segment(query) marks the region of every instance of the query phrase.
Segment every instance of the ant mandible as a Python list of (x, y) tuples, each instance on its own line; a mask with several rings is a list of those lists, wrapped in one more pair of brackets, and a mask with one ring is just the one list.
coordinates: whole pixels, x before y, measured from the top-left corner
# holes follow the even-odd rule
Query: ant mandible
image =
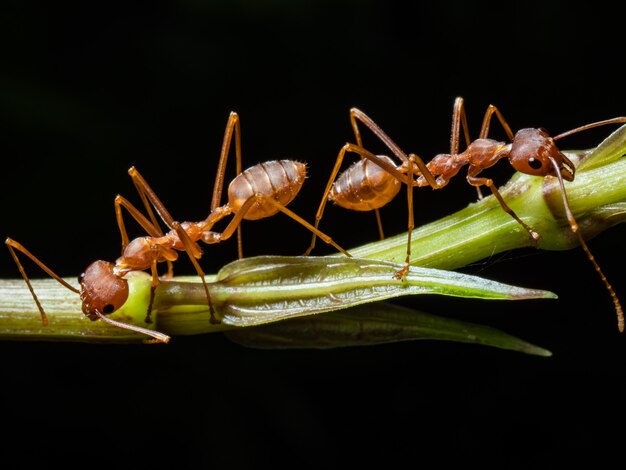
[[(5, 242), (38, 307), (44, 326), (49, 322), (45, 312), (18, 257), (17, 251), (27, 256), (49, 275), (67, 288), (80, 295), (83, 313), (92, 320), (101, 319), (115, 326), (139, 332), (151, 336), (158, 342), (169, 342), (168, 336), (158, 332), (113, 320), (106, 317), (120, 308), (129, 296), (128, 280), (124, 278), (129, 272), (150, 269), (152, 277), (149, 305), (145, 322), (149, 323), (155, 291), (160, 282), (156, 264), (166, 261), (168, 265), (168, 276), (172, 276), (172, 262), (178, 259), (178, 250), (186, 252), (203, 284), (211, 316), (211, 322), (217, 323), (204, 273), (197, 260), (204, 254), (197, 242), (201, 241), (207, 244), (219, 243), (229, 238), (238, 230), (238, 254), (242, 257), (242, 244), (240, 230), (242, 220), (256, 220), (283, 212), (344, 254), (350, 255), (329, 237), (286, 207), (298, 195), (306, 176), (306, 164), (291, 160), (269, 161), (255, 165), (241, 172), (241, 155), (240, 121), (237, 113), (231, 112), (227, 123), (214, 187), (210, 213), (206, 219), (198, 222), (176, 222), (136, 168), (131, 167), (128, 172), (138, 191), (149, 217), (146, 217), (126, 199), (119, 195), (115, 199), (115, 213), (122, 240), (122, 256), (114, 263), (98, 260), (88, 266), (84, 273), (79, 276), (80, 289), (75, 288), (55, 273), (19, 243), (8, 237)], [(237, 174), (228, 187), (228, 202), (220, 206), (223, 188), (226, 165), (233, 136), (234, 136)], [(148, 234), (130, 241), (123, 221), (122, 208), (126, 209)], [(222, 232), (211, 231), (214, 225), (229, 215), (234, 216)], [(152, 205), (170, 231), (163, 234), (151, 207)]]
[[(565, 137), (599, 126), (626, 122), (626, 117), (619, 117), (585, 125), (552, 137), (543, 128), (525, 128), (514, 134), (498, 108), (490, 104), (485, 114), (478, 139), (471, 141), (467, 124), (463, 98), (457, 97), (454, 104), (449, 154), (439, 154), (426, 164), (420, 157), (412, 153), (408, 155), (364, 112), (356, 108), (350, 109), (350, 120), (357, 144), (346, 143), (339, 152), (316, 214), (314, 226), (318, 227), (328, 199), (343, 208), (359, 211), (375, 210), (381, 239), (383, 235), (378, 210), (392, 200), (398, 193), (402, 184), (407, 184), (408, 217), (406, 258), (403, 268), (394, 275), (400, 280), (406, 276), (410, 262), (411, 233), (414, 227), (412, 188), (429, 186), (433, 189), (440, 189), (446, 186), (462, 167), (468, 166), (466, 180), (477, 189), (480, 198), (480, 186), (487, 186), (504, 210), (520, 224), (534, 240), (539, 240), (540, 235), (523, 221), (517, 215), (506, 203), (491, 179), (479, 176), (481, 172), (497, 163), (501, 159), (506, 158), (516, 171), (535, 176), (552, 176), (558, 179), (566, 215), (572, 232), (576, 234), (580, 244), (609, 292), (615, 306), (619, 331), (624, 332), (624, 319), (622, 307), (616, 294), (584, 241), (568, 203), (563, 180), (573, 181), (576, 167), (557, 147), (555, 142)], [(397, 164), (387, 156), (373, 154), (363, 147), (359, 122), (369, 128), (402, 163)], [(494, 113), (511, 142), (498, 141), (488, 137), (491, 120)], [(337, 177), (346, 152), (357, 153), (361, 158)], [(462, 128), (467, 147), (464, 151), (459, 152)], [(315, 233), (305, 254), (309, 254), (314, 247), (316, 238)]]

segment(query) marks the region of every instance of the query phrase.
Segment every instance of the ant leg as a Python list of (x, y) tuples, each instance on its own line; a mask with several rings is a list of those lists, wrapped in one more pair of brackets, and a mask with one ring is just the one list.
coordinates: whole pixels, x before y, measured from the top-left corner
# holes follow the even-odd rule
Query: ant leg
[[(142, 176), (138, 172), (135, 167), (131, 167), (128, 171), (140, 194), (148, 200), (156, 210), (159, 215), (168, 228), (172, 230), (177, 230), (176, 227), (181, 225), (174, 220), (163, 204)], [(196, 242), (190, 240), (190, 248), (188, 255), (198, 258), (202, 255), (202, 251)], [(185, 231), (185, 236), (187, 235)]]
[[(393, 154), (405, 164), (409, 163), (409, 158), (403, 150), (365, 113), (357, 108), (350, 108), (350, 119), (353, 130), (358, 146), (363, 148), (362, 141), (358, 124), (359, 121), (378, 137)], [(437, 189), (443, 186), (437, 184), (433, 175), (418, 156), (414, 162), (417, 166), (427, 182), (433, 189)], [(382, 225), (379, 221), (379, 230), (382, 235)], [(378, 209), (376, 209), (377, 220), (380, 220)]]
[[(136, 222), (137, 221), (146, 232), (153, 238), (162, 237), (163, 233), (159, 226), (151, 222), (133, 205), (121, 195), (117, 195), (114, 202), (116, 217), (122, 240), (122, 254), (129, 243), (129, 240), (123, 219), (122, 207), (126, 209)], [(173, 263), (167, 259), (167, 273), (164, 275), (169, 278), (173, 277)]]
[[(367, 124), (363, 119), (373, 125), (376, 130), (382, 134), (393, 143), (394, 146), (403, 154), (405, 154), (401, 150), (382, 130), (379, 126), (375, 124), (371, 118), (357, 108), (350, 108), (350, 118), (351, 124), (357, 145), (363, 149), (363, 145), (357, 119), (361, 120), (367, 127)], [(379, 239), (384, 240), (384, 234), (381, 215), (380, 214), (380, 208), (374, 209), (379, 235)], [(315, 236), (314, 235), (312, 245), (305, 255), (310, 252), (314, 245)], [(375, 133), (378, 137), (379, 133), (375, 132)], [(404, 163), (405, 160), (400, 157)], [(384, 141), (385, 143), (385, 139), (380, 139)]]
[(151, 274), (152, 279), (151, 284), (149, 301), (145, 319), (143, 320), (148, 324), (152, 323), (151, 316), (152, 309), (155, 296), (155, 292), (160, 282), (158, 274), (157, 264), (159, 256), (158, 255), (158, 249), (156, 245), (152, 245), (151, 248), (152, 258), (150, 266)]
[(189, 235), (186, 232), (181, 226), (179, 222), (173, 222), (173, 229), (175, 230), (183, 244), (184, 248), (198, 275), (201, 279), (205, 292), (210, 313), (210, 323), (216, 324), (221, 322), (216, 318), (207, 284), (205, 278), (205, 274), (197, 260), (201, 255), (201, 250), (198, 252), (194, 250), (199, 250), (198, 245), (190, 239)]
[[(393, 154), (405, 164), (409, 162), (409, 158), (391, 138), (368, 116), (363, 112), (355, 107), (350, 110), (350, 117), (353, 129), (357, 138), (357, 142), (361, 140), (357, 120), (364, 124), (367, 127), (391, 150)], [(434, 189), (438, 189), (445, 186), (437, 183), (435, 178), (421, 158), (414, 154), (412, 154), (414, 157), (414, 163), (429, 185)], [(361, 144), (357, 147), (364, 150)], [(380, 167), (384, 166), (375, 161)], [(366, 155), (362, 154), (363, 157), (370, 158)], [(400, 180), (404, 182), (404, 177)], [(395, 174), (393, 171), (389, 173)], [(370, 153), (368, 155), (374, 155)]]
[(162, 230), (151, 222), (131, 203), (121, 195), (117, 195), (114, 202), (116, 217), (122, 240), (122, 252), (128, 244), (129, 240), (123, 219), (122, 207), (126, 209), (136, 222), (137, 221), (141, 226), (153, 238), (164, 236)]
[[(205, 274), (198, 264), (197, 259), (202, 256), (202, 251), (198, 245), (193, 241), (182, 227), (180, 223), (172, 220), (171, 222), (172, 230), (176, 232), (183, 245), (184, 249), (195, 268), (203, 284), (207, 297), (208, 305), (210, 310), (212, 323), (218, 323), (214, 316), (214, 312), (205, 278)], [(151, 247), (152, 254), (151, 267), (152, 280), (149, 303), (145, 320), (146, 323), (151, 323), (151, 313), (156, 289), (160, 282), (157, 269), (158, 258), (159, 259), (159, 247), (155, 245)]]
[(172, 230), (184, 232), (184, 236), (188, 239), (190, 248), (188, 251), (189, 256), (192, 256), (198, 258), (202, 255), (202, 251), (196, 242), (190, 240), (186, 232), (180, 227), (180, 223), (176, 222), (142, 176), (138, 172), (135, 167), (130, 167), (129, 173), (141, 194), (147, 198), (167, 226)]
[(451, 134), (450, 151), (450, 155), (457, 155), (459, 152), (459, 144), (461, 127), (463, 130), (467, 148), (470, 145), (471, 141), (464, 104), (464, 101), (462, 97), (457, 97), (454, 104), (453, 111)]
[[(159, 248), (157, 244), (150, 246), (151, 254), (151, 261), (150, 266), (152, 281), (151, 279), (151, 284), (149, 301), (145, 319), (143, 320), (148, 324), (152, 323), (151, 314), (155, 297), (155, 293), (156, 289), (160, 283), (160, 277), (159, 279), (157, 264), (160, 257)], [(171, 266), (172, 262), (168, 260), (168, 266)]]
[(379, 233), (379, 238), (380, 240), (384, 240), (385, 238), (382, 223), (382, 219), (380, 213), (380, 208), (379, 210), (378, 208), (374, 210), (377, 222), (377, 225)]
[(490, 123), (492, 115), (495, 113), (499, 121), (507, 134), (510, 141), (514, 140), (514, 135), (510, 127), (497, 107), (491, 104), (490, 104), (485, 114), (481, 128), (479, 138), (487, 138), (489, 131)]
[[(173, 219), (154, 191), (150, 187), (146, 181), (139, 173), (134, 166), (127, 170), (139, 194), (152, 222), (152, 226), (156, 232), (158, 237), (163, 235), (152, 209), (153, 206), (161, 218), (168, 228), (173, 229), (172, 225)], [(173, 263), (167, 260), (167, 272), (165, 276), (170, 278), (173, 277)], [(147, 222), (144, 217), (140, 217), (144, 220), (143, 224), (140, 218), (134, 218), (141, 224), (143, 228), (147, 230)], [(124, 206), (128, 209), (130, 207)], [(130, 211), (132, 216), (132, 211)]]
[[(341, 149), (336, 159), (333, 169), (329, 178), (320, 203), (315, 216), (314, 227), (317, 229), (322, 218), (329, 194), (342, 164), (346, 151), (350, 151), (354, 144), (345, 144)], [(314, 248), (317, 236), (318, 235), (313, 231), (311, 242), (307, 250), (305, 251), (304, 256), (308, 256)]]
[[(138, 173), (134, 167), (131, 167), (128, 171), (129, 174), (141, 199), (145, 209), (151, 222), (149, 224), (157, 236), (163, 236), (163, 232), (160, 227), (157, 219), (153, 212), (152, 207), (145, 193), (144, 188), (138, 180), (134, 177), (133, 173)], [(117, 197), (115, 202), (116, 210), (116, 216), (118, 219), (118, 226), (120, 227), (120, 231), (124, 230), (123, 227), (123, 220), (120, 225), (121, 217), (121, 212), (119, 208), (118, 198)], [(129, 207), (130, 203), (124, 205), (133, 216), (148, 233), (150, 233), (150, 231), (144, 223), (138, 218), (133, 215), (133, 212), (139, 213), (136, 211), (132, 211)], [(145, 183), (142, 177), (139, 178)], [(141, 219), (146, 219), (142, 215)], [(124, 233), (122, 233), (122, 237), (124, 237)]]
[[(462, 97), (457, 97), (454, 104), (452, 121), (450, 145), (450, 155), (459, 155), (459, 146), (461, 127), (463, 130), (466, 144), (466, 148), (470, 146), (471, 141), (463, 99)], [(479, 186), (475, 186), (477, 192), (477, 196), (479, 200), (483, 198), (483, 195)]]
[[(226, 127), (219, 159), (218, 168), (214, 185), (211, 206), (211, 212), (221, 205), (221, 200), (223, 192), (224, 179), (228, 157), (233, 136), (235, 140), (236, 175), (239, 175), (242, 171), (241, 136), (241, 132), (240, 119), (237, 113), (233, 111), (229, 116)], [(237, 235), (238, 255), (239, 259), (243, 258), (242, 237), (242, 229), (239, 225)]]
[(16, 250), (27, 256), (29, 258), (50, 276), (57, 281), (70, 290), (80, 295), (80, 290), (74, 287), (68, 283), (50, 269), (18, 242), (10, 238), (6, 238), (5, 243), (11, 254), (37, 306), (41, 316), (42, 322), (44, 326), (48, 324), (48, 320), (44, 310), (19, 259), (17, 255)]
[[(145, 180), (140, 174), (134, 166), (127, 171), (136, 187), (139, 194), (147, 208), (150, 208), (148, 212), (152, 213), (150, 206), (154, 207), (161, 219), (166, 225), (168, 228), (173, 229), (172, 224), (174, 220), (160, 200)], [(158, 224), (154, 223), (153, 225), (157, 226)]]
[(233, 134), (235, 138), (236, 174), (242, 173), (241, 142), (241, 135), (240, 120), (238, 114), (233, 111), (230, 114), (226, 127), (223, 140), (215, 183), (214, 184), (212, 201), (211, 206), (211, 211), (221, 205), (221, 200), (225, 174), (225, 170)]
[(350, 119), (356, 141), (358, 146), (363, 148), (362, 140), (358, 124), (358, 120), (362, 123), (382, 141), (392, 153), (404, 163), (407, 163), (409, 159), (405, 153), (370, 117), (362, 111), (357, 108), (350, 108)]
[(474, 186), (484, 185), (488, 187), (501, 205), (502, 209), (512, 217), (528, 232), (532, 239), (536, 241), (540, 239), (540, 235), (523, 221), (517, 215), (506, 203), (494, 184), (493, 180), (488, 178), (477, 178), (477, 177), (468, 175), (467, 178), (468, 183)]
[(259, 204), (267, 202), (273, 205), (279, 210), (312, 232), (326, 243), (331, 245), (346, 256), (352, 256), (340, 246), (329, 236), (322, 232), (295, 213), (271, 197), (263, 194), (258, 194), (247, 199), (224, 230), (220, 233), (212, 232), (207, 232), (211, 234), (211, 239), (204, 239), (208, 243), (218, 243), (231, 237), (234, 231), (244, 218), (246, 213), (251, 209), (254, 204)]
[[(407, 185), (408, 218), (407, 235), (407, 246), (405, 262), (403, 268), (394, 274), (394, 278), (401, 280), (405, 278), (409, 270), (411, 253), (411, 241), (412, 231), (414, 228), (413, 194), (414, 187), (411, 185)], [(407, 174), (409, 182), (413, 180), (414, 166), (416, 156), (412, 155), (409, 157), (408, 172)]]
[[(24, 279), (39, 310), (42, 318), (42, 322), (44, 326), (48, 325), (48, 319), (38, 298), (35, 293), (22, 265), (17, 256), (16, 250), (24, 254), (34, 262), (54, 279), (73, 292), (80, 294), (80, 290), (72, 286), (56, 274), (19, 243), (8, 237), (5, 242)], [(113, 320), (95, 310), (94, 313), (102, 320), (117, 327), (135, 331), (153, 337), (156, 341), (166, 343), (170, 340), (168, 336), (158, 332), (131, 325)]]
[(205, 279), (204, 274), (196, 260), (202, 255), (202, 251), (196, 242), (190, 239), (188, 235), (178, 222), (173, 219), (173, 218), (142, 176), (138, 172), (135, 167), (130, 167), (129, 173), (142, 197), (145, 197), (153, 206), (166, 225), (177, 233), (190, 259), (202, 281), (207, 295), (208, 302), (211, 312), (211, 319), (215, 322), (211, 301)]

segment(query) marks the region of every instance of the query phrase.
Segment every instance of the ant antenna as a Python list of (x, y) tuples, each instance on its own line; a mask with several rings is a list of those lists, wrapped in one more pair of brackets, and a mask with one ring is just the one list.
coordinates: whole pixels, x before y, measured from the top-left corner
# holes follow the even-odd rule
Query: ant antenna
[(553, 137), (553, 140), (556, 141), (560, 139), (574, 134), (580, 132), (588, 130), (600, 126), (613, 124), (624, 123), (626, 122), (626, 117), (619, 117), (610, 119), (584, 125), (579, 127), (565, 132)]
[(109, 318), (101, 313), (97, 310), (93, 311), (98, 317), (100, 319), (114, 326), (125, 329), (133, 331), (150, 336), (157, 342), (164, 343), (168, 343), (170, 339), (168, 335), (152, 330), (129, 324), (117, 321)]
[(40, 267), (46, 273), (65, 287), (77, 294), (80, 294), (80, 290), (74, 287), (55, 273), (31, 253), (22, 245), (11, 238), (6, 238), (5, 243), (11, 254), (37, 306), (41, 316), (43, 325), (47, 326), (49, 322), (46, 314), (33, 288), (21, 262), (20, 261), (15, 250), (18, 250), (28, 257)]
[(558, 164), (552, 156), (548, 158), (553, 166), (560, 186), (563, 204), (570, 227), (572, 232), (576, 234), (580, 244), (599, 275), (606, 288), (609, 292), (614, 304), (617, 316), (618, 329), (622, 334), (624, 331), (625, 323), (622, 306), (614, 290), (589, 249), (581, 234), (577, 223), (570, 208), (566, 193), (563, 179)]
[[(76, 288), (55, 273), (36, 257), (20, 243), (10, 238), (6, 238), (5, 243), (11, 254), (36, 304), (41, 316), (43, 325), (47, 326), (49, 322), (48, 318), (36, 294), (28, 276), (24, 268), (17, 255), (16, 250), (22, 253), (30, 259), (45, 272), (54, 279), (68, 289), (77, 294), (81, 295), (81, 300), (84, 292)], [(101, 313), (97, 308), (89, 312), (89, 314), (94, 314), (100, 319), (116, 327), (134, 331), (154, 338), (155, 342), (169, 343), (170, 337), (162, 333), (137, 326), (113, 320)]]

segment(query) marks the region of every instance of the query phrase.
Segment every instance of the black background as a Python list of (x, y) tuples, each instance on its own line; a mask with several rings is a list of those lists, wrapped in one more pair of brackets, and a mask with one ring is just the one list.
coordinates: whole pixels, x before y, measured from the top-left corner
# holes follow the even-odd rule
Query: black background
[[(29, 1), (4, 1), (1, 30), (3, 72), (0, 77), (3, 156), (0, 199), (2, 235), (18, 239), (62, 275), (75, 276), (93, 259), (114, 260), (120, 253), (112, 200), (118, 192), (139, 203), (125, 170), (135, 164), (178, 220), (201, 220), (208, 212), (219, 150), (228, 112), (235, 110), (241, 115), (244, 166), (281, 157), (309, 162), (309, 179), (292, 208), (310, 221), (338, 150), (351, 136), (347, 110), (356, 105), (374, 118), (404, 149), (429, 157), (448, 149), (450, 117), (454, 96), (465, 96), (471, 130), (476, 132), (488, 103), (497, 104), (514, 129), (539, 125), (557, 133), (582, 124), (624, 114), (623, 37), (619, 15), (604, 3), (526, 2), (270, 1), (110, 2), (84, 5)], [(496, 303), (413, 299), (404, 303), (437, 313), (495, 326), (554, 351), (553, 359), (538, 358), (476, 346), (422, 342), (328, 351), (260, 351), (243, 348), (218, 335), (174, 339), (168, 347), (86, 345), (7, 342), (0, 344), (2, 378), (0, 410), (4, 432), (2, 459), (45, 468), (55, 465), (198, 468), (337, 468), (362, 464), (423, 465), (426, 461), (495, 463), (504, 468), (527, 468), (620, 454), (626, 385), (624, 338), (616, 334), (611, 301), (580, 249), (559, 253), (517, 252), (465, 269), (496, 280), (552, 290), (560, 295), (559, 301)], [(310, 235), (284, 216), (245, 224), (245, 254), (301, 254)], [(418, 225), (465, 207), (476, 195), (461, 176), (444, 190), (416, 192)], [(321, 227), (347, 248), (376, 238), (374, 217), (330, 208)], [(589, 246), (624, 300), (623, 226), (598, 236)], [(236, 257), (234, 241), (207, 248), (201, 265), (210, 273)], [(383, 211), (387, 233), (399, 233), (407, 227), (402, 197)], [(595, 146), (605, 130), (570, 139), (570, 147)], [(0, 275), (19, 276), (7, 252), (0, 255)], [(504, 162), (490, 174), (503, 181), (511, 173)], [(183, 260), (177, 272), (193, 272)]]

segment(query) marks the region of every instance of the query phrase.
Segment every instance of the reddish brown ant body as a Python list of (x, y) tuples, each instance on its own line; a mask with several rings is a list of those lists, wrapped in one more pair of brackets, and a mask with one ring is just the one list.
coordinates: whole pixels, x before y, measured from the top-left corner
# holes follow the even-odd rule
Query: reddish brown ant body
[(128, 297), (129, 291), (127, 280), (116, 276), (113, 272), (114, 264), (104, 261), (98, 260), (89, 265), (85, 271), (78, 278), (81, 288), (77, 289), (56, 274), (19, 243), (8, 237), (5, 242), (18, 268), (28, 287), (41, 315), (43, 324), (47, 326), (48, 320), (44, 310), (17, 255), (16, 251), (21, 252), (34, 262), (49, 275), (65, 287), (79, 295), (82, 302), (82, 311), (92, 321), (100, 319), (114, 326), (130, 330), (150, 336), (156, 341), (165, 343), (169, 342), (169, 336), (156, 331), (116, 321), (107, 317), (122, 306)]
[[(506, 157), (515, 170), (534, 176), (552, 176), (558, 179), (561, 189), (563, 203), (569, 224), (610, 294), (617, 313), (619, 330), (624, 331), (624, 321), (622, 308), (616, 294), (589, 250), (578, 229), (578, 225), (569, 207), (563, 181), (573, 181), (575, 174), (575, 166), (558, 148), (555, 142), (567, 136), (599, 126), (626, 122), (626, 116), (588, 124), (552, 137), (543, 129), (528, 128), (519, 130), (515, 135), (497, 107), (490, 105), (485, 114), (478, 140), (470, 141), (463, 99), (458, 96), (454, 105), (450, 146), (450, 153), (437, 155), (426, 164), (415, 154), (407, 154), (365, 113), (355, 107), (350, 110), (350, 119), (357, 144), (347, 143), (340, 150), (315, 217), (315, 228), (319, 226), (327, 200), (347, 209), (362, 211), (376, 210), (381, 238), (382, 232), (378, 210), (392, 200), (399, 191), (402, 183), (407, 185), (408, 211), (407, 253), (404, 267), (395, 276), (401, 279), (407, 274), (410, 261), (411, 233), (414, 227), (412, 188), (429, 186), (433, 189), (442, 189), (463, 167), (468, 166), (466, 178), (469, 184), (476, 187), (480, 196), (480, 186), (487, 186), (505, 211), (513, 217), (529, 234), (536, 241), (541, 236), (517, 216), (506, 203), (491, 179), (479, 176), (481, 172)], [(364, 148), (358, 125), (359, 121), (372, 131), (401, 162), (397, 164), (388, 157), (375, 155)], [(511, 142), (498, 141), (488, 137), (491, 118), (495, 114)], [(358, 154), (361, 158), (337, 177), (346, 151)], [(467, 147), (464, 151), (458, 152), (462, 128)], [(314, 234), (306, 255), (315, 247), (315, 238)]]
[[(150, 269), (152, 276), (151, 294), (146, 320), (149, 324), (155, 289), (160, 282), (156, 264), (163, 262), (168, 262), (168, 275), (172, 274), (172, 262), (178, 259), (178, 251), (185, 251), (188, 255), (202, 281), (211, 313), (211, 321), (216, 322), (204, 273), (197, 261), (203, 254), (198, 241), (208, 244), (219, 243), (231, 237), (235, 230), (239, 230), (242, 220), (256, 220), (283, 212), (343, 253), (349, 255), (328, 236), (285, 207), (293, 200), (300, 190), (306, 177), (306, 164), (290, 160), (269, 161), (255, 165), (242, 172), (241, 165), (240, 122), (237, 114), (232, 112), (227, 123), (214, 188), (210, 215), (200, 222), (176, 222), (151, 188), (135, 168), (129, 168), (129, 174), (137, 189), (148, 214), (149, 219), (123, 197), (118, 195), (115, 200), (115, 212), (122, 239), (122, 254), (115, 263), (97, 261), (91, 264), (79, 278), (81, 289), (76, 289), (65, 281), (46, 266), (19, 243), (9, 238), (5, 242), (23, 277), (39, 309), (44, 325), (48, 320), (17, 255), (19, 251), (33, 261), (49, 275), (81, 297), (83, 312), (92, 320), (102, 319), (116, 326), (147, 334), (160, 342), (167, 342), (169, 337), (158, 332), (115, 321), (105, 317), (121, 307), (128, 297), (129, 289), (125, 276), (130, 272)], [(226, 165), (233, 136), (235, 140), (237, 175), (228, 187), (228, 202), (220, 207)], [(129, 241), (122, 215), (123, 206), (149, 235)], [(229, 215), (234, 216), (222, 232), (211, 231), (214, 225)], [(161, 231), (151, 205), (170, 230), (166, 234)], [(242, 243), (239, 235), (238, 240), (239, 257), (242, 257)]]

